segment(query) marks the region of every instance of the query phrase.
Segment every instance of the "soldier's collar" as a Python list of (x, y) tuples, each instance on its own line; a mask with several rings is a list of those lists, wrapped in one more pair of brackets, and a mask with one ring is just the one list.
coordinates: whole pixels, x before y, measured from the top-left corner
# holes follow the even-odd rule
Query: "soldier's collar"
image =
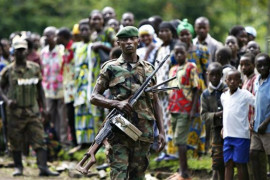
[(29, 69), (30, 68), (30, 64), (26, 61), (26, 65), (24, 66), (17, 66), (15, 61), (14, 63), (14, 66), (13, 66), (16, 72), (17, 71), (22, 71), (24, 69)]
[[(122, 56), (122, 55), (116, 60), (121, 64), (127, 63)], [(137, 59), (138, 59), (137, 63), (141, 63), (139, 64), (143, 65), (143, 61), (142, 63), (143, 60), (140, 59), (138, 55), (137, 54)]]

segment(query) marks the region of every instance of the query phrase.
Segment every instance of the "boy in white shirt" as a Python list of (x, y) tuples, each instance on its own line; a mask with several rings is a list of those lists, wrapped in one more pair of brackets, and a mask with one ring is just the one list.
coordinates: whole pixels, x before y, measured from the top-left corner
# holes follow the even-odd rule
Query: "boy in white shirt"
[(241, 81), (241, 76), (240, 72), (236, 70), (233, 70), (228, 72), (226, 80), (229, 90), (225, 92), (221, 95), (221, 102), (223, 106), (223, 134), (224, 142), (223, 151), (225, 166), (225, 180), (233, 179), (234, 169), (234, 165), (236, 165), (238, 172), (238, 179), (245, 179), (249, 179), (247, 167), (247, 163), (249, 160), (250, 138), (249, 124), (248, 117), (249, 105), (254, 106), (255, 99), (253, 95), (248, 91), (243, 89), (239, 89), (239, 85)]

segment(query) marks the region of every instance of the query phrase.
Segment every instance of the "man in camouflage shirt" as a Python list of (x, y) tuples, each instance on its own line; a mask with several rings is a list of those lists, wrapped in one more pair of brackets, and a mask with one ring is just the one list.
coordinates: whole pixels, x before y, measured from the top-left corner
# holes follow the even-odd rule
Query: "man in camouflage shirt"
[(38, 64), (26, 60), (27, 50), (27, 42), (21, 36), (15, 36), (13, 39), (12, 45), (14, 49), (15, 61), (3, 69), (0, 75), (0, 94), (3, 98), (7, 106), (7, 117), (8, 123), (7, 127), (8, 131), (8, 139), (14, 162), (15, 170), (12, 176), (19, 176), (23, 175), (23, 169), (21, 152), (24, 135), (25, 134), (30, 138), (29, 141), (36, 153), (37, 157), (37, 163), (40, 170), (40, 176), (58, 176), (59, 174), (49, 170), (47, 166), (47, 154), (43, 136), (44, 132), (42, 122), (41, 122), (39, 106), (43, 111), (43, 115), (47, 114), (46, 111), (45, 97), (41, 83), (42, 78), (40, 68)]
[[(163, 149), (165, 145), (164, 136), (164, 130), (162, 118), (162, 113), (157, 94), (149, 93), (143, 93), (133, 107), (128, 103), (129, 98), (135, 93), (154, 69), (148, 61), (140, 60), (137, 55), (136, 51), (138, 44), (138, 31), (136, 27), (128, 26), (121, 29), (116, 35), (118, 39), (117, 42), (121, 48), (123, 53), (117, 60), (112, 60), (105, 63), (102, 68), (91, 98), (91, 103), (101, 107), (110, 109), (115, 108), (124, 113), (126, 118), (142, 132), (142, 135), (139, 140), (135, 142), (125, 134), (117, 129), (114, 132), (112, 137), (108, 139), (110, 145), (108, 157), (111, 168), (111, 179), (144, 179), (144, 173), (149, 163), (148, 158), (151, 143), (153, 142), (153, 125), (155, 120), (159, 131), (159, 150)], [(106, 89), (110, 90), (113, 99), (108, 99), (103, 96), (103, 94)], [(154, 78), (149, 86), (154, 86), (156, 82)]]

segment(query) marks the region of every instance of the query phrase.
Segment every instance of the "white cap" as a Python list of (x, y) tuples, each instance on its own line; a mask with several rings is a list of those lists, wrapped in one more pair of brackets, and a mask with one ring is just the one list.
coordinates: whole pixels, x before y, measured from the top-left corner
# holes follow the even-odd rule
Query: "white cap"
[(12, 46), (15, 50), (16, 49), (22, 48), (27, 49), (28, 47), (27, 41), (22, 37), (18, 35), (16, 35), (12, 40)]
[(250, 26), (246, 26), (248, 27), (245, 27), (246, 32), (249, 34), (253, 35), (255, 38), (257, 34), (256, 29)]

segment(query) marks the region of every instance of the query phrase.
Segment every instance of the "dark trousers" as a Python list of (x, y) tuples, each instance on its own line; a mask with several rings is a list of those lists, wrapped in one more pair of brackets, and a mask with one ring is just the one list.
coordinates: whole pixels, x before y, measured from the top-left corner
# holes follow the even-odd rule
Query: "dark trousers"
[(48, 98), (46, 99), (48, 111), (50, 115), (51, 121), (56, 132), (57, 137), (60, 141), (61, 143), (65, 145), (68, 144), (68, 130), (67, 132), (68, 127), (68, 123), (66, 117), (66, 109), (65, 105), (64, 100), (63, 98), (57, 99), (52, 99)]
[(67, 113), (68, 122), (70, 130), (72, 140), (72, 144), (73, 146), (77, 146), (77, 143), (75, 129), (75, 109), (73, 104), (75, 103), (73, 102), (69, 102), (71, 103), (66, 103), (66, 107)]

